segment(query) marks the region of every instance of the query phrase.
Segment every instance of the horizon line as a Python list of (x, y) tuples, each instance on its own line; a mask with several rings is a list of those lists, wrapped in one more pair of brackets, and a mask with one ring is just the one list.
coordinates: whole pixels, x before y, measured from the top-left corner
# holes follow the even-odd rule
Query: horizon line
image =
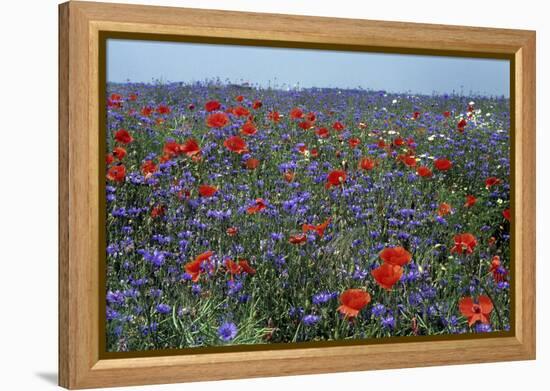
[(337, 87), (327, 86), (323, 87), (317, 86), (301, 87), (298, 85), (286, 87), (284, 82), (281, 86), (276, 85), (266, 87), (258, 83), (254, 83), (244, 82), (240, 83), (234, 82), (220, 82), (215, 79), (206, 79), (202, 81), (172, 81), (160, 79), (154, 79), (151, 81), (107, 81), (107, 85), (114, 84), (129, 85), (127, 84), (154, 86), (163, 85), (179, 84), (183, 86), (193, 86), (198, 84), (202, 84), (207, 87), (230, 87), (253, 89), (259, 90), (286, 91), (321, 90), (334, 90), (363, 91), (373, 93), (381, 93), (395, 95), (400, 95), (405, 94), (419, 96), (443, 96), (476, 97), (510, 99), (510, 95), (500, 94), (489, 94), (471, 91), (468, 93), (461, 92), (454, 90), (450, 92), (442, 92), (434, 90), (432, 93), (421, 93), (410, 90), (398, 91), (381, 89), (367, 88), (359, 86), (355, 87)]

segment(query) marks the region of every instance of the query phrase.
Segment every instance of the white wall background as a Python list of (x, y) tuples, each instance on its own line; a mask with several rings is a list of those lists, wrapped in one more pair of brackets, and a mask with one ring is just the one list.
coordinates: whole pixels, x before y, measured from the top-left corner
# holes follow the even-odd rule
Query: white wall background
[[(0, 227), (0, 357), (1, 364), (0, 388), (7, 390), (38, 390), (55, 388), (57, 373), (57, 44), (57, 0), (19, 0), (3, 2), (0, 17), (1, 40), (0, 81)], [(413, 369), (186, 384), (140, 388), (134, 389), (177, 390), (236, 390), (329, 389), (463, 390), (472, 389), (512, 390), (517, 389), (543, 389), (537, 383), (547, 380), (550, 367), (550, 349), (548, 327), (550, 312), (548, 305), (550, 283), (544, 280), (550, 270), (545, 256), (550, 250), (548, 236), (550, 213), (546, 197), (550, 188), (550, 164), (546, 157), (550, 140), (548, 115), (549, 93), (548, 77), (549, 31), (545, 2), (534, 0), (513, 1), (495, 0), (486, 1), (410, 0), (377, 1), (327, 0), (150, 0), (133, 2), (144, 4), (372, 19), (527, 29), (537, 30), (537, 91), (538, 111), (537, 120), (538, 210), (537, 233), (538, 282), (537, 292), (538, 360), (534, 361)]]

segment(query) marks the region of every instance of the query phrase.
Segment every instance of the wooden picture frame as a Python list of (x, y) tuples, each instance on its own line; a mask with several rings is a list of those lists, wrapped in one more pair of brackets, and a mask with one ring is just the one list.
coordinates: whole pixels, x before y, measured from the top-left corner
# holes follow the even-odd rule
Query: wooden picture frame
[[(59, 384), (69, 389), (303, 374), (534, 359), (535, 353), (535, 35), (533, 31), (297, 16), (69, 1), (59, 7)], [(514, 323), (509, 335), (495, 338), (412, 341), (403, 340), (373, 344), (223, 352), (127, 358), (104, 358), (100, 350), (99, 258), (101, 237), (98, 210), (101, 205), (98, 180), (101, 176), (99, 135), (100, 93), (99, 79), (100, 35), (105, 31), (119, 33), (157, 34), (163, 39), (176, 36), (200, 39), (252, 40), (260, 45), (287, 43), (294, 47), (337, 47), (350, 50), (388, 51), (398, 53), (435, 54), (508, 58), (513, 63), (511, 120), (514, 133), (512, 151), (513, 185), (516, 190), (512, 207), (512, 248), (514, 259)]]

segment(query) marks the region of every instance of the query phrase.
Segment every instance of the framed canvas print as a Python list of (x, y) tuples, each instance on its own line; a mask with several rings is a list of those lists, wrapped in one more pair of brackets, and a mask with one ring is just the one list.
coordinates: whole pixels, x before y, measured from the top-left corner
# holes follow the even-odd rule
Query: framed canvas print
[(60, 317), (59, 380), (65, 388), (84, 388), (529, 359), (535, 359), (535, 32), (528, 31), (111, 4), (72, 1), (60, 5), (60, 264)]

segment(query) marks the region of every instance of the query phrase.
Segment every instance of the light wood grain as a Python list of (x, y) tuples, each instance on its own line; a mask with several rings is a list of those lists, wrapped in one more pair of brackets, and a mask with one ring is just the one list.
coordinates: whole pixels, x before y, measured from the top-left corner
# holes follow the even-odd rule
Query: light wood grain
[[(82, 388), (300, 374), (529, 359), (535, 356), (535, 33), (529, 31), (295, 16), (79, 2), (60, 4), (59, 112), (59, 285), (59, 384), (68, 388)], [(515, 81), (515, 180), (516, 192), (514, 214), (516, 324), (515, 337), (452, 341), (397, 343), (374, 345), (187, 355), (166, 357), (99, 360), (98, 301), (98, 204), (99, 153), (98, 122), (98, 33), (105, 30), (221, 38), (251, 39), (312, 44), (334, 44), (381, 50), (427, 51), (440, 50), (482, 55), (487, 53), (513, 56), (516, 64)]]

